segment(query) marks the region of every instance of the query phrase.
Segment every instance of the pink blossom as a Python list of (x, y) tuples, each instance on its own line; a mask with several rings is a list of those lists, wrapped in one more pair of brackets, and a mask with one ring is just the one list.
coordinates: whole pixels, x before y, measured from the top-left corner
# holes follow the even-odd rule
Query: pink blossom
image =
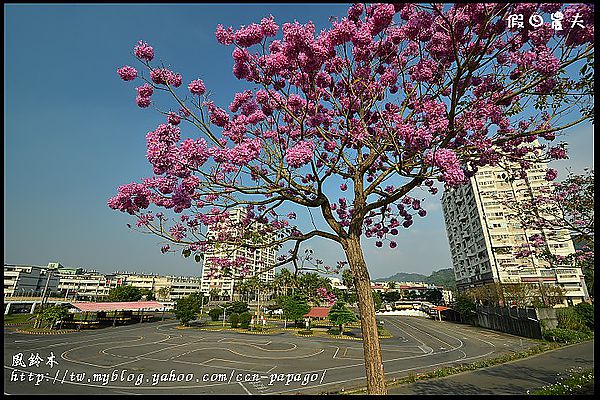
[(237, 112), (241, 106), (251, 99), (253, 95), (252, 91), (248, 90), (243, 91), (245, 92), (235, 94), (233, 102), (230, 104), (229, 108), (231, 112)]
[(142, 97), (150, 97), (153, 93), (153, 87), (147, 83), (145, 83), (145, 84), (141, 86), (136, 88), (137, 94)]
[(538, 72), (544, 76), (552, 76), (556, 74), (560, 67), (560, 61), (556, 57), (551, 50), (545, 47), (541, 48), (541, 47), (537, 49), (537, 55), (535, 63), (534, 62), (532, 66), (534, 70)]
[(265, 18), (261, 19), (260, 25), (261, 27), (262, 33), (264, 37), (272, 37), (276, 35), (279, 28), (277, 24), (274, 22), (274, 18), (271, 14), (268, 18)]
[(251, 140), (246, 139), (239, 145), (233, 148), (229, 152), (230, 162), (236, 165), (240, 166), (245, 165), (250, 161), (255, 159), (259, 156), (261, 148), (261, 143), (260, 139), (256, 138)]
[(410, 76), (411, 80), (418, 82), (433, 82), (435, 76), (435, 72), (437, 68), (437, 64), (434, 60), (426, 58), (422, 58), (416, 65), (411, 68), (411, 74)]
[(118, 195), (109, 199), (107, 203), (110, 208), (119, 210), (123, 212), (126, 212), (132, 215), (136, 212), (149, 206), (149, 199), (151, 192), (142, 184), (138, 184), (132, 181), (132, 183), (120, 186), (118, 189)]
[(168, 123), (172, 124), (173, 125), (178, 125), (181, 121), (181, 117), (178, 115), (172, 112), (169, 112), (167, 118)]
[(177, 225), (172, 226), (169, 230), (174, 240), (179, 241), (185, 237), (186, 235), (186, 230), (187, 230), (184, 226), (179, 223), (175, 224)]
[(371, 30), (371, 34), (374, 36), (381, 32), (388, 26), (389, 26), (395, 13), (394, 5), (384, 3), (377, 6), (374, 11), (371, 19), (372, 25)]
[(234, 37), (233, 28), (229, 26), (226, 30), (221, 24), (218, 24), (216, 30), (215, 35), (217, 39), (217, 41), (221, 44), (227, 45), (231, 45), (234, 41), (235, 35)]
[(359, 3), (354, 3), (348, 10), (348, 18), (353, 21), (357, 21), (362, 13), (364, 8), (363, 4)]
[(552, 159), (566, 159), (568, 158), (567, 153), (563, 146), (556, 146), (549, 149), (549, 154)]
[(553, 181), (557, 176), (558, 174), (557, 170), (550, 168), (546, 171), (545, 180), (549, 181)]
[(138, 95), (136, 98), (136, 103), (139, 107), (144, 108), (148, 107), (151, 103), (151, 101), (150, 97), (146, 97), (140, 96)]
[(238, 30), (234, 35), (235, 41), (239, 46), (244, 47), (249, 47), (253, 45), (257, 44), (261, 42), (263, 38), (263, 31), (260, 25), (252, 23), (247, 27), (243, 27)]
[(311, 141), (301, 141), (292, 147), (291, 147), (286, 150), (285, 159), (286, 161), (291, 167), (296, 168), (308, 163), (311, 159), (313, 155), (315, 147), (314, 143)]
[(229, 122), (229, 117), (226, 111), (220, 108), (215, 106), (211, 101), (208, 105), (209, 117), (211, 122), (217, 126), (221, 127), (225, 127)]
[(141, 40), (140, 40), (134, 49), (134, 54), (140, 59), (146, 60), (147, 61), (151, 61), (154, 57), (154, 53), (153, 48), (146, 43)]
[(197, 79), (197, 80), (192, 81), (188, 86), (189, 91), (193, 94), (199, 95), (199, 96), (204, 94), (206, 90), (205, 84), (204, 83), (201, 79)]
[(443, 172), (442, 178), (449, 186), (457, 186), (465, 182), (465, 175), (461, 168), (456, 155), (452, 150), (444, 149), (440, 149), (433, 152), (428, 152), (425, 156), (425, 161), (430, 164), (440, 167)]
[(164, 69), (155, 69), (151, 70), (150, 75), (151, 80), (156, 84), (161, 84), (165, 85), (168, 84), (176, 87), (180, 86), (182, 82), (182, 78), (180, 74), (177, 74), (167, 69), (163, 68)]
[(130, 81), (136, 78), (137, 76), (137, 71), (135, 68), (126, 65), (121, 68), (117, 69), (117, 73), (121, 78), (122, 79), (126, 81)]

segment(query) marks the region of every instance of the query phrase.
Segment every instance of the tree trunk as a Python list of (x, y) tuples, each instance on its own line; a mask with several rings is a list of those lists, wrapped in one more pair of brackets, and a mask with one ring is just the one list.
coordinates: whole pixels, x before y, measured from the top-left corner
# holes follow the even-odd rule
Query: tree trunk
[(360, 314), (361, 327), (363, 342), (363, 347), (368, 394), (378, 394), (383, 395), (387, 394), (381, 351), (375, 314), (374, 300), (373, 300), (369, 274), (362, 251), (359, 237), (349, 237), (345, 242), (343, 247), (353, 276), (355, 288), (358, 300), (358, 306)]

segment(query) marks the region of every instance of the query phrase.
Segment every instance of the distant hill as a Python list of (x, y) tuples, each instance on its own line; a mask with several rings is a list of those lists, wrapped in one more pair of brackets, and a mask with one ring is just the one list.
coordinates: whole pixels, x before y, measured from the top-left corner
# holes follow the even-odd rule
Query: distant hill
[(396, 281), (403, 282), (424, 282), (443, 286), (450, 289), (455, 289), (456, 287), (454, 272), (452, 268), (449, 268), (431, 272), (432, 274), (428, 276), (417, 273), (407, 273), (403, 272), (397, 273), (387, 278), (381, 278), (374, 280), (378, 282)]

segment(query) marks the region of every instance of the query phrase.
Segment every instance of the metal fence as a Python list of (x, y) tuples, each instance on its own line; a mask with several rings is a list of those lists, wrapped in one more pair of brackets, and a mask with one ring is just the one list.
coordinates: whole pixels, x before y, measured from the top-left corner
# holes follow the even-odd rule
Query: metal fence
[(547, 328), (552, 328), (556, 326), (556, 317), (554, 309), (519, 308), (490, 306), (478, 306), (476, 309), (477, 314), (474, 320), (475, 325), (482, 327), (507, 333), (530, 338), (539, 339), (543, 338), (542, 320)]

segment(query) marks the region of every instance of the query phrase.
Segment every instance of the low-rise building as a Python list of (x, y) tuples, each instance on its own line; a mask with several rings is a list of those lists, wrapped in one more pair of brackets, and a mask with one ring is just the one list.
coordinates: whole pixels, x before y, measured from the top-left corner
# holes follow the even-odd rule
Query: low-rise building
[(58, 288), (59, 280), (58, 275), (54, 271), (50, 272), (48, 266), (25, 265), (11, 264), (4, 264), (4, 296), (41, 296), (45, 288), (48, 295), (58, 292)]

